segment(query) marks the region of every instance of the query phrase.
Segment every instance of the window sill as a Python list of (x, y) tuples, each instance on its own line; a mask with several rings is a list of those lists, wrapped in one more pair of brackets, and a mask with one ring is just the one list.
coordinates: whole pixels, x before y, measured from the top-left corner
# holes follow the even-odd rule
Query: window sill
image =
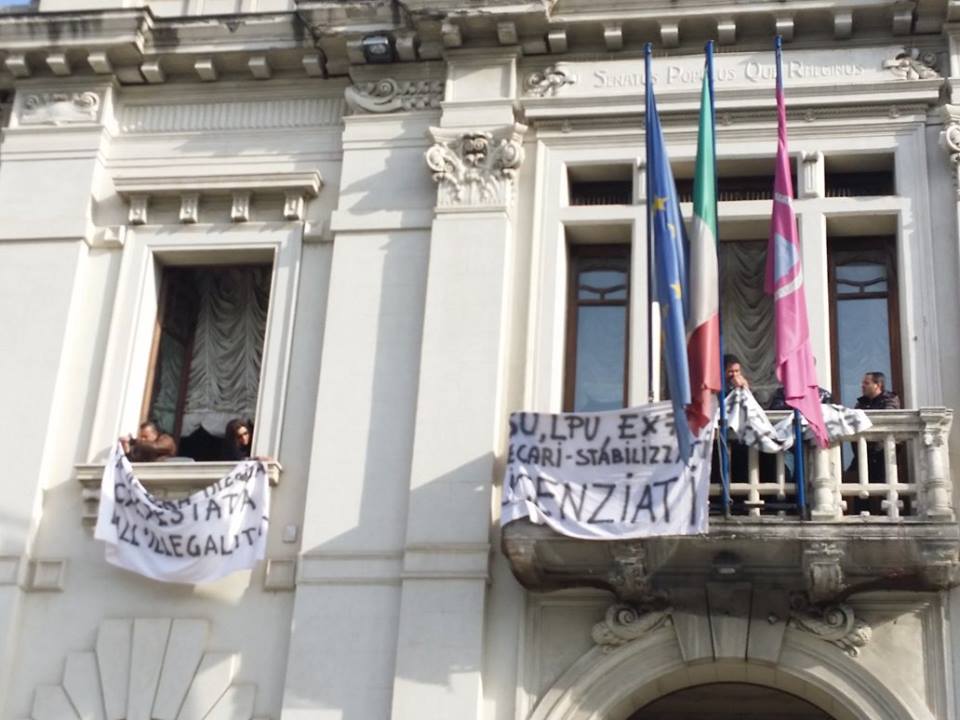
[[(226, 476), (237, 463), (231, 462), (158, 462), (154, 463), (136, 463), (132, 465), (134, 473), (148, 491), (158, 498), (171, 498), (184, 497), (204, 488)], [(76, 477), (82, 488), (83, 511), (82, 521), (85, 526), (95, 526), (99, 509), (100, 489), (104, 464), (80, 464), (75, 467)], [(280, 463), (272, 460), (265, 462), (270, 487), (278, 486), (282, 469)]]

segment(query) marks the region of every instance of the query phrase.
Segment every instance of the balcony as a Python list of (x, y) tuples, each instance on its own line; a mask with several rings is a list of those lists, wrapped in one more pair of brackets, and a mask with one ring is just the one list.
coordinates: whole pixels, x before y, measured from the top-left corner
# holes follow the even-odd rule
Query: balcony
[[(641, 604), (663, 599), (676, 589), (695, 587), (714, 580), (738, 580), (790, 591), (804, 591), (813, 602), (836, 600), (859, 591), (884, 589), (939, 590), (960, 585), (960, 538), (953, 503), (947, 444), (953, 412), (943, 407), (914, 410), (868, 412), (874, 426), (848, 443), (825, 450), (808, 446), (805, 462), (808, 516), (803, 520), (790, 504), (796, 493), (788, 459), (748, 450), (746, 477), (731, 477), (732, 513), (726, 518), (719, 510), (720, 486), (711, 487), (711, 515), (708, 535), (616, 541), (583, 540), (567, 537), (522, 518), (502, 528), (502, 547), (519, 581), (528, 589), (540, 591), (592, 586), (612, 591), (623, 601)], [(785, 414), (769, 413), (774, 423)], [(868, 447), (874, 459), (868, 462)]]

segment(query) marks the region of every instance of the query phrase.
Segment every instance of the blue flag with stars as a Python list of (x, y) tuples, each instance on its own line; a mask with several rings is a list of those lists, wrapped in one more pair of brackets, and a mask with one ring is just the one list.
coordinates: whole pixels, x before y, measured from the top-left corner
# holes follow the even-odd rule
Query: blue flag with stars
[(686, 343), (686, 320), (688, 313), (687, 241), (674, 181), (663, 137), (654, 95), (651, 66), (652, 46), (648, 42), (645, 48), (645, 124), (648, 220), (649, 236), (652, 240), (655, 270), (654, 283), (661, 314), (662, 345), (664, 354), (680, 455), (684, 458), (690, 458), (692, 438), (685, 409), (692, 401)]

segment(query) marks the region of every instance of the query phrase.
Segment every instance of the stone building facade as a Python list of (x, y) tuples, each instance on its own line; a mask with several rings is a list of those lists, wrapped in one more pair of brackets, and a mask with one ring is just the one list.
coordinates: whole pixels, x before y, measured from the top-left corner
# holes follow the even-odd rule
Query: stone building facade
[[(478, 3), (443, 0), (43, 0), (0, 12), (0, 81), (5, 119), (0, 150), (0, 415), (6, 468), (0, 490), (0, 717), (16, 719), (550, 720), (767, 717), (924, 720), (960, 718), (959, 533), (953, 503), (960, 444), (949, 428), (960, 397), (960, 8), (954, 0), (755, 2), (568, 0)], [(787, 496), (785, 462), (764, 479), (756, 455), (734, 489), (744, 514), (714, 519), (705, 538), (599, 543), (568, 540), (524, 521), (499, 528), (499, 497), (511, 410), (558, 412), (574, 407), (572, 366), (595, 361), (594, 391), (636, 406), (660, 397), (659, 332), (650, 299), (644, 175), (642, 43), (654, 42), (657, 98), (682, 195), (692, 175), (704, 41), (715, 39), (721, 234), (726, 269), (729, 335), (762, 387), (769, 336), (742, 319), (763, 316), (762, 301), (742, 292), (760, 284), (753, 247), (766, 237), (775, 140), (772, 42), (783, 35), (785, 78), (812, 342), (823, 384), (852, 405), (863, 370), (884, 369), (906, 409), (877, 412), (867, 441), (882, 449), (886, 479), (870, 484), (845, 450), (811, 453), (809, 522), (774, 507)], [(175, 273), (252, 266), (268, 270), (269, 295), (256, 371), (254, 454), (269, 456), (274, 489), (267, 557), (255, 570), (197, 586), (160, 584), (111, 567), (91, 532), (104, 458), (117, 437), (159, 408), (155, 396)], [(576, 278), (614, 257), (625, 280), (618, 332), (589, 335), (617, 352), (579, 358)], [(143, 464), (137, 472), (149, 489), (172, 496), (202, 487), (231, 467), (214, 462)], [(181, 371), (177, 427), (190, 381)]]

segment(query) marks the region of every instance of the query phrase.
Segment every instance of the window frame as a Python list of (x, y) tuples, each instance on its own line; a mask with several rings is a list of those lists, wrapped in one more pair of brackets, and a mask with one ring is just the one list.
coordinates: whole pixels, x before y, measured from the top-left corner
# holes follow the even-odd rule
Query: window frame
[(907, 390), (904, 385), (900, 319), (899, 290), (899, 281), (897, 259), (897, 242), (894, 236), (878, 237), (841, 237), (827, 238), (827, 271), (829, 303), (831, 371), (833, 396), (839, 403), (841, 396), (839, 357), (838, 309), (838, 297), (836, 285), (837, 254), (848, 254), (851, 260), (862, 260), (885, 264), (887, 272), (887, 288), (886, 292), (888, 323), (888, 339), (890, 350), (890, 376), (887, 389), (892, 388), (900, 398), (902, 406), (906, 407)]
[(257, 429), (250, 453), (278, 458), (286, 396), (303, 239), (303, 224), (279, 223), (245, 223), (241, 226), (141, 226), (124, 228), (124, 243), (88, 454), (91, 463), (105, 458), (120, 435), (134, 431), (142, 415), (149, 380), (160, 301), (160, 282), (164, 266), (225, 266), (254, 263), (271, 264), (271, 284), (256, 411)]
[[(165, 319), (168, 308), (170, 283), (166, 275), (170, 269), (188, 268), (193, 271), (210, 271), (218, 269), (230, 269), (254, 267), (269, 268), (272, 277), (273, 267), (264, 261), (243, 263), (192, 265), (164, 265), (159, 268), (158, 299), (158, 307), (140, 417), (141, 423), (155, 418), (151, 411), (154, 399), (157, 364)], [(181, 375), (178, 391), (178, 398), (173, 427), (161, 428), (173, 436), (178, 444), (182, 438), (182, 426), (186, 398), (189, 391), (189, 379), (196, 332), (196, 326), (190, 336), (183, 340), (186, 354), (186, 362)], [(261, 346), (261, 363), (264, 348)]]
[[(579, 328), (578, 311), (581, 306), (622, 306), (625, 311), (623, 374), (622, 406), (627, 408), (630, 390), (631, 307), (632, 261), (632, 249), (629, 243), (606, 243), (602, 244), (568, 243), (567, 269), (566, 336), (564, 348), (564, 379), (563, 408), (564, 412), (573, 412), (576, 397), (577, 345)], [(613, 258), (626, 261), (626, 299), (613, 303), (589, 302), (583, 303), (578, 299), (577, 276), (581, 268), (580, 263)]]

